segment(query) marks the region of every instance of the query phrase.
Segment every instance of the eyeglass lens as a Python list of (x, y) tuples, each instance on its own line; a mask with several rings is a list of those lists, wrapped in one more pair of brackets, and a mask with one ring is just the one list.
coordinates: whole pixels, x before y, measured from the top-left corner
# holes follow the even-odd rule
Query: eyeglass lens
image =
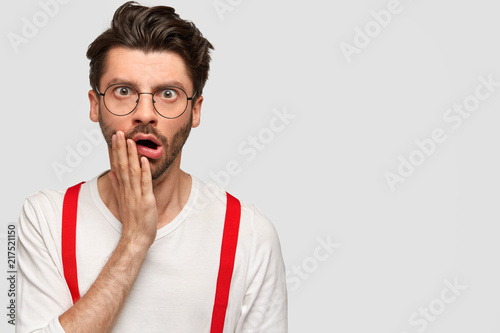
[(113, 114), (121, 116), (126, 115), (134, 111), (138, 104), (140, 99), (140, 95), (146, 94), (148, 95), (152, 95), (153, 101), (153, 106), (160, 115), (167, 118), (174, 118), (180, 116), (185, 110), (187, 108), (188, 100), (187, 94), (181, 88), (169, 86), (160, 88), (153, 93), (139, 93), (135, 88), (124, 85), (112, 85), (107, 88), (104, 94), (104, 103), (108, 110)]

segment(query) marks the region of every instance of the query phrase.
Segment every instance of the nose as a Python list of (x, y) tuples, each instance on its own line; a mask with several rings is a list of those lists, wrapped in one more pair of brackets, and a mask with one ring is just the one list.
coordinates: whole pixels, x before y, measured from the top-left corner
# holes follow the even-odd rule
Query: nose
[[(153, 93), (138, 93), (138, 103), (136, 108), (132, 114), (134, 123), (137, 124), (143, 123), (144, 124), (151, 124), (156, 125), (158, 121), (158, 115), (154, 107), (153, 97)], [(141, 99), (141, 95), (145, 95)]]

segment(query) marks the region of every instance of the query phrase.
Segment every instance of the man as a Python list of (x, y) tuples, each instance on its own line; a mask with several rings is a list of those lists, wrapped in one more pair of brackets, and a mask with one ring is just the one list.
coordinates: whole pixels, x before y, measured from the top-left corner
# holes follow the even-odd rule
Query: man
[[(229, 208), (236, 200), (214, 185), (207, 184), (180, 169), (181, 151), (191, 129), (199, 125), (204, 85), (208, 76), (211, 45), (192, 23), (180, 19), (173, 8), (162, 6), (148, 8), (128, 1), (116, 10), (111, 26), (90, 45), (87, 55), (90, 60), (90, 119), (99, 123), (108, 146), (111, 169), (68, 191), (42, 191), (26, 199), (19, 221), (19, 246), (18, 317), (16, 332), (214, 332), (216, 312), (224, 332), (287, 332), (287, 316), (285, 272), (278, 238), (272, 224), (254, 206), (244, 203), (237, 209)], [(222, 253), (229, 252), (221, 243), (237, 240), (228, 282)], [(238, 214), (239, 227), (236, 236), (226, 233), (226, 226), (238, 225), (227, 221)], [(214, 300), (221, 295), (219, 285), (226, 285), (229, 290), (226, 304)], [(76, 229), (72, 240), (68, 231), (70, 224)]]

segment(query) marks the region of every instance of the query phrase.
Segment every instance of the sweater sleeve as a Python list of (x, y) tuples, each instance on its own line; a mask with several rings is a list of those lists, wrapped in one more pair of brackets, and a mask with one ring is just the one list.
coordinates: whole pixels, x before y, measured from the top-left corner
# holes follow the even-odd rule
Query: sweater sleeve
[(254, 208), (255, 210), (253, 249), (252, 252), (252, 261), (250, 271), (251, 279), (245, 294), (242, 315), (236, 331), (243, 333), (287, 333), (287, 299), (286, 276), (284, 264), (280, 245), (277, 233), (273, 225), (258, 209)]
[(40, 192), (26, 199), (21, 212), (18, 225), (18, 292), (17, 296), (18, 312), (16, 327), (16, 333), (36, 332), (49, 333), (65, 333), (59, 322), (58, 317), (72, 305), (71, 295), (65, 281), (60, 256), (60, 236), (55, 219), (60, 219), (60, 206), (53, 197), (46, 193)]

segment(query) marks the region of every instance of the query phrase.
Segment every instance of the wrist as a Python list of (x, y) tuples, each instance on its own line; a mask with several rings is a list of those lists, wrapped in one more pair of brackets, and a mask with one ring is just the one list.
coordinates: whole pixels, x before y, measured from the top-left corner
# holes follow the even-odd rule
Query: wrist
[(145, 254), (149, 249), (154, 242), (154, 239), (132, 235), (123, 234), (119, 241), (116, 249), (130, 254), (130, 255), (137, 256), (141, 254)]

